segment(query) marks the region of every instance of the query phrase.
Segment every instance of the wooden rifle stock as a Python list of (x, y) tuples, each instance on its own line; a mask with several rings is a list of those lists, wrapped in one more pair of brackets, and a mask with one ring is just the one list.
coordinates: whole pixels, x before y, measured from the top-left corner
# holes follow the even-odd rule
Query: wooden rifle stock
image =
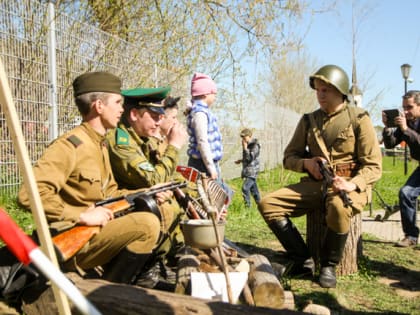
[[(329, 186), (333, 184), (333, 180), (335, 176), (333, 172), (326, 164), (326, 162), (318, 161), (319, 167), (320, 167), (320, 171), (324, 178), (324, 179)], [(343, 201), (345, 207), (351, 206), (353, 202), (346, 192), (340, 189), (339, 193), (340, 197)]]
[[(171, 182), (157, 187), (127, 195), (114, 198), (111, 198), (95, 203), (95, 206), (101, 206), (112, 210), (114, 214), (114, 219), (134, 211), (143, 211), (147, 210), (152, 212), (161, 217), (155, 212), (159, 210), (154, 200), (154, 197), (157, 193), (169, 190), (173, 191), (180, 188), (186, 187), (186, 182), (179, 183), (177, 182)], [(100, 232), (100, 226), (76, 226), (64, 232), (59, 234), (52, 238), (58, 257), (61, 262), (65, 262), (72, 257), (96, 234)]]

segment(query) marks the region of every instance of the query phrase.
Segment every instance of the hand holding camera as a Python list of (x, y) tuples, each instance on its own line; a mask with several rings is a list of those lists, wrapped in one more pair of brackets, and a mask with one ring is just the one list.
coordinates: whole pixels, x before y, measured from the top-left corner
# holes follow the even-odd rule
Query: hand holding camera
[(403, 113), (402, 113), (397, 109), (391, 109), (387, 110), (383, 110), (382, 115), (382, 120), (384, 124), (387, 128), (393, 128), (400, 127), (400, 124), (397, 123), (396, 118), (400, 117), (404, 117)]

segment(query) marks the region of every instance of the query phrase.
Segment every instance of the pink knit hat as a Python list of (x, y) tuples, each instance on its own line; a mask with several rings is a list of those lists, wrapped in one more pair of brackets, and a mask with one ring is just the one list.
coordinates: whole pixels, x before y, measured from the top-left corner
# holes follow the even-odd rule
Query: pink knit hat
[(208, 76), (204, 74), (200, 73), (195, 73), (192, 79), (191, 86), (191, 93), (192, 97), (197, 96), (210, 94), (217, 93), (217, 88), (215, 82)]

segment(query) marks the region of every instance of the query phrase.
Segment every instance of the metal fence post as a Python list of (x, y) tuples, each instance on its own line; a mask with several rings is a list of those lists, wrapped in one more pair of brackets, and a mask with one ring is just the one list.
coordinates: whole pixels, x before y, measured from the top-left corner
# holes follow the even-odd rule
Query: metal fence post
[(58, 118), (57, 97), (57, 93), (56, 54), (55, 15), (54, 3), (50, 2), (48, 4), (48, 40), (47, 44), (48, 48), (48, 68), (49, 90), (49, 95), (50, 109), (48, 126), (49, 136), (49, 142), (58, 137)]

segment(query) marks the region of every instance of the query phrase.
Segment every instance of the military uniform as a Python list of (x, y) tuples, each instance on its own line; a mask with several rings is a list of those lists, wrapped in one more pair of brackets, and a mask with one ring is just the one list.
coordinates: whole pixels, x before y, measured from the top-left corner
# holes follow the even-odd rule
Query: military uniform
[[(87, 72), (77, 77), (73, 82), (75, 102), (85, 122), (57, 139), (47, 148), (34, 167), (34, 172), (41, 199), (49, 224), (53, 229), (61, 231), (86, 222), (78, 221), (82, 214), (92, 224), (106, 223), (100, 230), (71, 260), (80, 271), (102, 266), (104, 270), (104, 278), (114, 282), (131, 283), (143, 267), (145, 262), (156, 245), (160, 232), (160, 225), (158, 217), (150, 212), (133, 212), (115, 219), (104, 221), (108, 215), (105, 209), (93, 206), (90, 213), (85, 212), (97, 202), (112, 197), (116, 197), (135, 192), (130, 190), (120, 190), (113, 176), (104, 134), (107, 126), (112, 125), (117, 121), (121, 105), (121, 79), (107, 72)], [(25, 186), (21, 187), (18, 198), (21, 205), (30, 208), (28, 193)], [(99, 106), (105, 109), (101, 112), (97, 110)]]
[(299, 232), (289, 218), (304, 215), (318, 207), (324, 210), (327, 230), (321, 249), (321, 268), (319, 280), (321, 286), (328, 288), (336, 286), (335, 267), (341, 259), (348, 234), (352, 215), (361, 211), (370, 198), (370, 188), (381, 176), (382, 158), (375, 130), (367, 113), (363, 110), (348, 105), (346, 95), (349, 89), (349, 81), (345, 71), (334, 65), (328, 65), (321, 68), (310, 77), (310, 85), (313, 89), (317, 88), (318, 98), (325, 108), (304, 115), (299, 121), (294, 134), (285, 151), (283, 163), (285, 168), (298, 172), (306, 172), (304, 165), (305, 160), (312, 165), (320, 158), (324, 158), (334, 170), (336, 175), (345, 179), (347, 187), (352, 187), (347, 194), (353, 203), (347, 206), (339, 193), (332, 190), (324, 180), (316, 180), (311, 176), (302, 178), (301, 182), (282, 188), (263, 197), (259, 205), (260, 212), (270, 228), (279, 240), (293, 261), (291, 272), (302, 275), (315, 273), (315, 265), (307, 246)]
[[(107, 136), (109, 143), (109, 151), (111, 163), (115, 178), (118, 183), (119, 187), (132, 189), (139, 188), (148, 188), (154, 185), (167, 182), (172, 180), (178, 163), (179, 150), (170, 144), (164, 154), (160, 157), (156, 144), (153, 139), (143, 138), (139, 137), (131, 127), (127, 127), (121, 122), (118, 127), (110, 132)], [(181, 212), (177, 204), (174, 200), (160, 206), (162, 218), (162, 232), (166, 231), (174, 220), (174, 214)]]
[[(158, 139), (154, 137), (140, 137), (124, 116), (122, 121), (115, 130), (110, 131), (107, 137), (109, 144), (109, 149), (110, 159), (114, 175), (120, 188), (127, 188), (131, 189), (142, 188), (147, 188), (157, 184), (163, 183), (174, 180), (180, 180), (181, 176), (176, 171), (179, 159), (179, 149), (169, 143), (163, 153), (159, 151), (159, 146)], [(167, 254), (172, 249), (183, 242), (183, 237), (178, 224), (179, 220), (183, 217), (184, 213), (174, 197), (172, 199), (159, 206), (161, 217), (161, 245), (154, 251), (160, 256)], [(144, 106), (154, 111), (164, 110), (161, 102), (166, 96), (170, 89), (166, 88), (146, 89), (138, 88), (136, 89), (126, 90), (121, 93), (125, 96), (125, 108), (126, 114), (134, 107)]]
[[(105, 138), (94, 131), (87, 122), (79, 126), (55, 140), (45, 151), (34, 167), (34, 172), (44, 209), (50, 226), (59, 231), (67, 229), (77, 224), (80, 213), (96, 202), (112, 197), (120, 196), (135, 191), (119, 190), (111, 170)], [(144, 253), (151, 252), (157, 242), (159, 234), (159, 222), (156, 216), (148, 212), (136, 212), (111, 221), (76, 255), (77, 264), (83, 269), (89, 269), (106, 263), (127, 245), (134, 253)], [(19, 193), (19, 201), (24, 207), (30, 207), (27, 189), (23, 185)]]
[[(353, 214), (361, 211), (369, 201), (372, 184), (380, 178), (382, 161), (381, 154), (377, 141), (377, 137), (369, 117), (362, 109), (347, 105), (339, 111), (329, 115), (319, 109), (312, 113), (316, 125), (315, 129), (311, 126), (309, 115), (303, 115), (297, 126), (295, 132), (284, 152), (284, 168), (299, 172), (306, 172), (303, 168), (303, 159), (315, 156), (320, 156), (330, 161), (337, 175), (345, 178), (356, 184), (358, 189), (349, 193), (349, 197), (353, 202), (353, 207), (345, 207), (339, 195), (329, 188), (325, 204), (326, 210), (326, 223), (328, 227), (339, 233), (348, 233), (350, 226), (350, 221)], [(321, 208), (324, 203), (323, 181), (317, 181), (309, 177), (304, 177), (301, 182), (266, 195), (261, 206), (264, 218), (269, 222), (273, 220), (280, 220), (290, 216), (301, 216), (314, 209), (314, 204)], [(320, 147), (316, 139), (315, 133), (318, 129), (326, 140), (327, 153)], [(355, 111), (357, 130), (353, 130), (349, 110)]]
[(172, 178), (179, 160), (179, 150), (172, 145), (168, 145), (164, 153), (160, 155), (157, 143), (158, 139), (140, 138), (131, 127), (127, 127), (124, 123), (120, 123), (117, 129), (111, 130), (107, 136), (109, 142), (110, 154), (110, 159), (116, 181), (120, 187), (132, 189), (146, 187), (150, 187), (159, 183), (170, 181)]

